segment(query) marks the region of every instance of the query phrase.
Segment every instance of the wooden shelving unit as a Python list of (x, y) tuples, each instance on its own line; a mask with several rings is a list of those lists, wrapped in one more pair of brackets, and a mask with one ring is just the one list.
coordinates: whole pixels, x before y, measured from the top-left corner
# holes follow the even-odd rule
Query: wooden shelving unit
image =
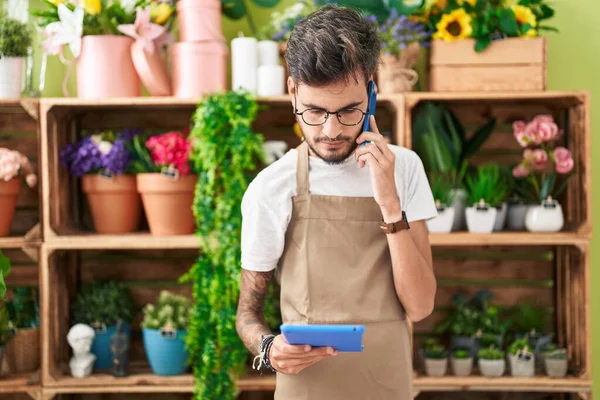
[[(458, 288), (473, 290), (481, 284), (489, 284), (503, 306), (512, 306), (531, 296), (541, 298), (549, 308), (556, 309), (551, 321), (559, 342), (567, 346), (571, 363), (569, 375), (565, 379), (504, 377), (490, 379), (481, 376), (430, 378), (416, 368), (413, 384), (415, 395), (427, 392), (515, 392), (570, 393), (591, 400), (591, 369), (589, 287), (589, 243), (591, 235), (591, 195), (588, 94), (584, 92), (538, 92), (532, 93), (410, 93), (403, 95), (379, 97), (377, 115), (380, 129), (389, 133), (395, 144), (412, 147), (411, 121), (414, 111), (421, 101), (447, 102), (468, 123), (477, 123), (482, 115), (496, 114), (501, 122), (543, 111), (553, 114), (569, 132), (566, 143), (573, 152), (578, 170), (563, 200), (566, 224), (560, 233), (501, 232), (489, 234), (470, 234), (466, 232), (429, 235), (434, 251), (445, 253), (436, 259), (436, 274), (441, 278), (435, 314), (414, 326), (415, 345), (443, 315), (450, 293)], [(72, 98), (42, 99), (39, 107), (42, 198), (41, 226), (28, 235), (0, 239), (0, 248), (39, 249), (39, 272), (42, 319), (42, 356), (41, 383), (24, 385), (21, 377), (10, 377), (4, 387), (0, 379), (0, 392), (14, 388), (35, 398), (48, 400), (62, 394), (110, 394), (126, 400), (129, 394), (174, 393), (192, 393), (193, 376), (160, 377), (150, 373), (138, 336), (132, 348), (132, 361), (129, 377), (118, 379), (107, 373), (95, 373), (89, 378), (75, 379), (68, 372), (68, 347), (64, 338), (69, 322), (69, 302), (82, 282), (103, 278), (120, 279), (132, 285), (135, 299), (140, 304), (153, 298), (162, 285), (188, 294), (191, 288), (175, 286), (176, 278), (190, 266), (202, 238), (195, 235), (160, 237), (150, 235), (147, 230), (125, 235), (99, 235), (92, 231), (88, 211), (77, 180), (70, 176), (58, 160), (59, 151), (65, 144), (74, 142), (82, 130), (134, 127), (178, 130), (188, 125), (198, 102), (171, 98), (145, 98), (92, 101)], [(268, 140), (285, 140), (291, 148), (300, 142), (291, 129), (294, 119), (287, 96), (258, 99), (262, 109), (253, 127)], [(238, 380), (239, 391), (273, 391), (275, 386), (275, 376), (250, 374)], [(487, 150), (501, 149), (507, 142), (499, 131)], [(482, 261), (485, 251), (508, 254), (512, 257)], [(28, 115), (37, 115), (37, 109), (26, 102)], [(530, 253), (544, 256), (530, 258)]]

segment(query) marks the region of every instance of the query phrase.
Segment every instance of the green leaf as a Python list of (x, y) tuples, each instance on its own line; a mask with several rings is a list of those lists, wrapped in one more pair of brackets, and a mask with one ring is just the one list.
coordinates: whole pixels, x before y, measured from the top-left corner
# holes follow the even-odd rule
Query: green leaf
[(3, 255), (3, 254), (0, 250), (0, 299), (5, 299), (6, 289), (5, 279), (8, 275), (10, 273), (11, 265), (9, 258)]
[(280, 0), (252, 0), (253, 3), (261, 7), (266, 8), (271, 8), (275, 6), (280, 3)]
[(514, 12), (510, 9), (505, 9), (502, 11), (502, 15), (499, 22), (499, 26), (501, 30), (508, 35), (512, 37), (518, 36), (519, 25), (518, 24)]
[(461, 160), (465, 160), (468, 159), (478, 152), (482, 145), (486, 142), (493, 131), (495, 127), (496, 123), (496, 118), (491, 118), (486, 124), (481, 127), (474, 133), (472, 138), (467, 142), (464, 148), (461, 156)]
[(478, 37), (475, 44), (474, 48), (477, 53), (483, 52), (491, 43), (491, 39), (488, 35), (483, 37)]
[(243, 0), (222, 0), (222, 11), (224, 15), (232, 19), (238, 20), (246, 16), (247, 10)]
[(550, 176), (545, 178), (546, 179), (542, 179), (542, 184), (540, 190), (540, 200), (543, 200), (547, 198), (552, 192), (552, 190), (556, 181), (556, 176), (557, 178), (556, 172), (553, 172)]
[(552, 8), (545, 4), (542, 4), (541, 7), (541, 17), (538, 18), (538, 20), (542, 20), (550, 18), (554, 16), (555, 12)]
[(525, 35), (532, 27), (532, 25), (528, 23), (524, 23), (526, 24), (521, 25), (520, 29), (519, 27), (520, 33), (521, 35)]
[(545, 26), (539, 26), (536, 28), (540, 31), (545, 31), (560, 32), (557, 28), (553, 27)]

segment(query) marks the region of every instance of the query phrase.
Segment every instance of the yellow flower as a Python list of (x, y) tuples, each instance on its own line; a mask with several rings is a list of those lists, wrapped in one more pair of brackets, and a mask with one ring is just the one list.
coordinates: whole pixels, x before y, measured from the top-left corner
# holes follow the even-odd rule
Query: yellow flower
[(503, 5), (506, 7), (512, 7), (518, 5), (519, 0), (504, 0)]
[(467, 14), (465, 10), (461, 8), (453, 11), (449, 14), (444, 14), (436, 26), (437, 30), (432, 37), (435, 39), (440, 39), (449, 42), (454, 40), (465, 39), (469, 38), (472, 34), (473, 29), (471, 23), (472, 19), (470, 15)]
[(57, 6), (62, 3), (64, 3), (68, 0), (48, 0), (55, 6)]
[(171, 15), (173, 11), (172, 7), (168, 4), (164, 2), (161, 2), (151, 10), (151, 17), (153, 22), (157, 24), (162, 24), (167, 21), (167, 20)]
[(471, 6), (475, 7), (477, 2), (477, 0), (459, 0), (457, 1), (458, 5), (463, 5), (465, 1), (471, 5)]
[(100, 12), (102, 7), (101, 0), (82, 0), (82, 4), (86, 13), (90, 15), (96, 15)]
[(537, 26), (537, 21), (536, 17), (532, 11), (529, 7), (518, 5), (516, 5), (511, 7), (515, 15), (519, 27), (528, 23), (532, 28), (527, 31), (523, 36), (528, 37), (533, 37), (537, 36), (537, 31), (533, 28)]

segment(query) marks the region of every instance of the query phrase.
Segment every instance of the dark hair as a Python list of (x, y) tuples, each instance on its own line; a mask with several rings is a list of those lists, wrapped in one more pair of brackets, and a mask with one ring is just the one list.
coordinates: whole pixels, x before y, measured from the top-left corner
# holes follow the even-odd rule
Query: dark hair
[(357, 74), (363, 74), (366, 83), (376, 71), (380, 55), (381, 43), (376, 26), (365, 18), (359, 11), (348, 8), (335, 6), (328, 4), (301, 20), (294, 29), (288, 41), (285, 57), (289, 72), (294, 81), (318, 87), (342, 81), (346, 81), (352, 77), (358, 82)]

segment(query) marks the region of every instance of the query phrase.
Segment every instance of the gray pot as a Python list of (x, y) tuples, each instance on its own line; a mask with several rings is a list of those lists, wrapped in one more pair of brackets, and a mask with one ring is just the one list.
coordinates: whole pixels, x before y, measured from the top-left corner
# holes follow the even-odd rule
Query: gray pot
[(465, 230), (465, 215), (466, 199), (467, 197), (465, 189), (452, 189), (451, 192), (454, 196), (454, 200), (451, 206), (455, 211), (452, 228), (452, 232), (453, 231)]
[(562, 378), (566, 376), (568, 368), (568, 359), (551, 359), (545, 358), (545, 362), (546, 372), (549, 377), (554, 378)]
[(508, 205), (507, 216), (507, 226), (509, 230), (514, 230), (518, 231), (525, 230), (525, 219), (528, 208), (528, 205), (526, 204), (517, 203)]
[(446, 375), (448, 362), (447, 358), (443, 359), (425, 359), (426, 372), (428, 376), (436, 377), (440, 377)]
[(473, 362), (473, 358), (465, 359), (459, 359), (451, 358), (452, 373), (456, 376), (470, 376), (472, 372)]
[(478, 363), (481, 374), (488, 377), (499, 377), (504, 375), (505, 369), (505, 364), (506, 364), (504, 359), (496, 360), (489, 360), (479, 359)]
[(515, 355), (509, 354), (508, 356), (510, 363), (511, 376), (516, 377), (533, 377), (535, 374), (535, 356), (531, 354), (531, 360), (526, 360), (520, 359)]
[(477, 347), (476, 341), (473, 337), (463, 336), (451, 336), (451, 350), (453, 351), (457, 349), (462, 349), (469, 350), (470, 355), (475, 359), (478, 349), (478, 345)]
[(497, 209), (496, 220), (494, 224), (493, 231), (502, 231), (504, 228), (506, 222), (507, 216), (507, 211), (508, 207), (506, 202), (503, 202), (500, 207), (496, 208)]

